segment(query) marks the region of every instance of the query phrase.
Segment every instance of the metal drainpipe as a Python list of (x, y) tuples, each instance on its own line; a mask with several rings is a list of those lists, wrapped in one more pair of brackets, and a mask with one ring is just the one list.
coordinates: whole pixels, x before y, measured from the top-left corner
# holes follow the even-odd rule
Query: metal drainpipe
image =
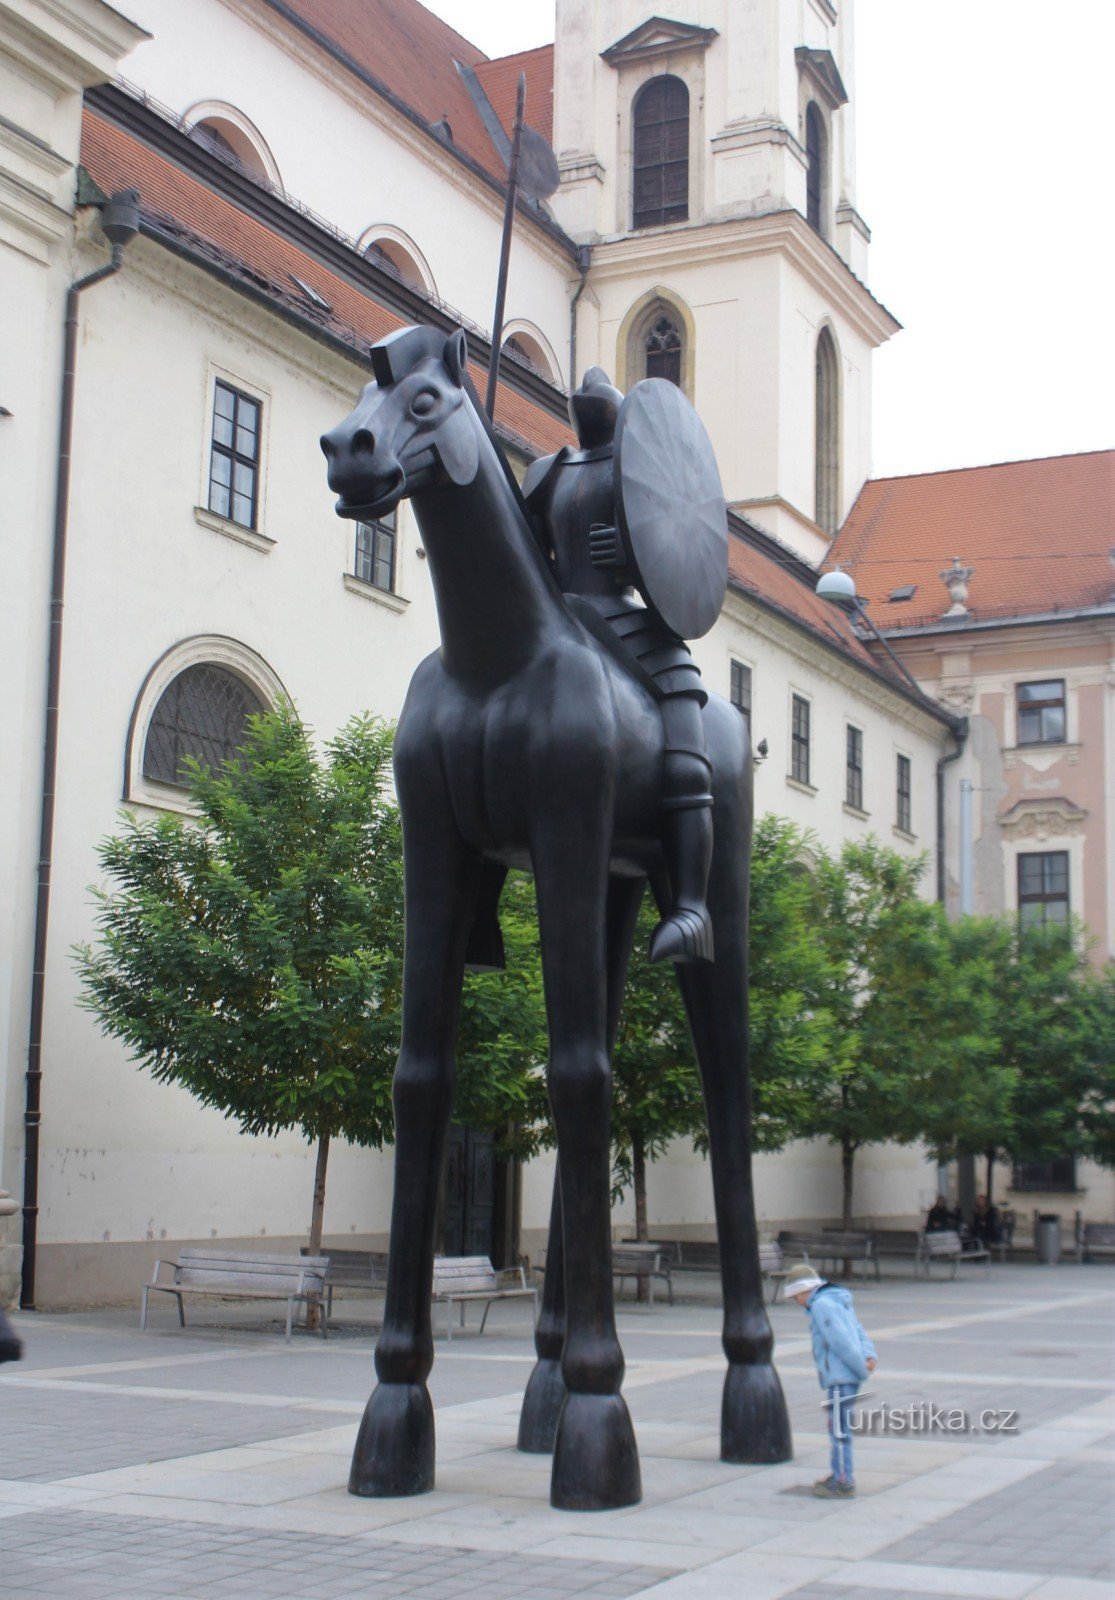
[(102, 209), (102, 227), (113, 248), (110, 263), (71, 284), (67, 294), (56, 481), (41, 808), (24, 1121), (25, 1131), (23, 1202), (21, 1308), (34, 1309), (35, 1295), (38, 1205), (39, 1141), (41, 1114), (42, 1051), (49, 910), (53, 851), (66, 556), (79, 303), (81, 292), (119, 271), (124, 247), (139, 228), (139, 193), (133, 189), (116, 192)]
[(946, 886), (945, 853), (945, 766), (959, 759), (963, 751), (968, 734), (969, 723), (967, 718), (962, 718), (954, 730), (958, 745), (953, 752), (939, 759), (936, 766), (937, 806), (937, 899), (944, 905)]
[(578, 264), (580, 272), (580, 282), (571, 301), (570, 316), (569, 393), (573, 393), (576, 386), (577, 330), (577, 306), (585, 288), (591, 260), (591, 246), (580, 246), (578, 253)]

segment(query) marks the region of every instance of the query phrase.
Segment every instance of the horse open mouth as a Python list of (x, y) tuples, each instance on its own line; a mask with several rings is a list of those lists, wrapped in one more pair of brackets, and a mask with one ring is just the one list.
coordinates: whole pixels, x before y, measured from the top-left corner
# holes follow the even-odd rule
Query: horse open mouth
[(355, 491), (347, 491), (338, 497), (335, 508), (338, 515), (344, 518), (359, 520), (374, 520), (393, 510), (403, 496), (406, 485), (406, 474), (400, 465), (387, 478), (378, 483), (366, 481)]

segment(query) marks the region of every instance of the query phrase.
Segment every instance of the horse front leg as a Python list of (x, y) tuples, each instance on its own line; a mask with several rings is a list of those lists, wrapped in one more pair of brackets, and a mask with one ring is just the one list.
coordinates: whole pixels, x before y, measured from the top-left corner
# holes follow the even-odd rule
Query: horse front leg
[[(611, 1073), (607, 1047), (606, 912), (609, 826), (593, 805), (587, 804), (565, 815), (552, 833), (540, 828), (531, 847), (537, 889), (550, 1048), (548, 1086), (558, 1143), (565, 1258), (566, 1332), (562, 1355), (562, 1372), (567, 1393), (558, 1424), (551, 1482), (551, 1504), (558, 1509), (597, 1510), (636, 1504), (642, 1496), (638, 1457), (631, 1421), (621, 1391), (624, 1363), (615, 1327), (610, 1232), (610, 1123)], [(576, 838), (570, 838), (572, 816)]]
[(455, 1046), (466, 943), (475, 904), (478, 867), (457, 836), (447, 805), (439, 808), (432, 778), (411, 806), (402, 780), (398, 788), (403, 805), (406, 921), (401, 1049), (393, 1081), (395, 1125), (394, 1189), (384, 1322), (374, 1357), (378, 1383), (368, 1402), (358, 1435), (349, 1480), (351, 1494), (386, 1498), (424, 1493), (434, 1488), (435, 1442), (433, 1410), (426, 1384), (433, 1362), (431, 1295), (438, 1191), (455, 1078)]
[[(519, 1426), (518, 1448), (527, 1453), (551, 1453), (554, 1447), (559, 1417), (567, 1393), (560, 1365), (566, 1329), (565, 1286), (565, 1265), (559, 1164), (555, 1171), (542, 1302), (535, 1335), (536, 1363), (525, 1391)], [(644, 878), (613, 878), (609, 886), (607, 904), (607, 1046), (610, 1059), (619, 1025), (631, 947), (645, 887)]]

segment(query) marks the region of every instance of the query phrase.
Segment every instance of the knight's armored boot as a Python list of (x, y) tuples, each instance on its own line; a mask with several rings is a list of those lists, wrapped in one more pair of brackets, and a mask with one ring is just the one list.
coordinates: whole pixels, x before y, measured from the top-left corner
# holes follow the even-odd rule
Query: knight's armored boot
[(666, 792), (663, 802), (662, 840), (673, 897), (672, 909), (652, 935), (649, 954), (651, 962), (670, 960), (678, 963), (714, 959), (713, 928), (706, 901), (713, 844), (712, 796), (710, 790), (711, 769), (707, 759), (691, 751), (668, 751), (666, 761)]

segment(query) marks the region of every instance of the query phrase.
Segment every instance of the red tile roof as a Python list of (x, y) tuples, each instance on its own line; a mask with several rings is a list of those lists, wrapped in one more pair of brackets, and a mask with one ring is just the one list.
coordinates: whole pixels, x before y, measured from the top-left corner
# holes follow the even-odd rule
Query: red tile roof
[(862, 666), (882, 670), (864, 644), (855, 634), (845, 613), (816, 596), (812, 583), (805, 583), (794, 569), (799, 564), (789, 559), (783, 563), (774, 555), (768, 555), (737, 537), (729, 539), (729, 569), (732, 582), (779, 612), (804, 626)]
[(474, 70), (504, 130), (510, 138), (513, 127), (518, 78), (521, 71), (526, 75), (525, 120), (552, 144), (553, 133), (554, 48), (552, 44), (479, 64)]
[[(1115, 598), (1115, 451), (1110, 450), (872, 481), (865, 486), (830, 551), (826, 566), (838, 562), (850, 572), (877, 625), (895, 628), (935, 623), (949, 607), (948, 593), (939, 576), (957, 555), (973, 571), (967, 604), (977, 619), (1018, 616), (1102, 605)], [(888, 600), (896, 588), (916, 584), (916, 593), (903, 603)]]
[[(403, 324), (402, 319), (340, 276), (125, 131), (87, 108), (84, 112), (81, 161), (105, 192), (124, 187), (139, 188), (144, 217), (167, 226), (168, 232), (184, 240), (288, 310), (307, 318), (360, 351)], [(540, 452), (550, 452), (573, 439), (568, 425), (502, 383), (497, 393), (496, 422)], [(297, 276), (332, 307), (330, 314), (315, 309), (291, 280)], [(482, 392), (487, 376), (474, 366), (473, 376)]]

